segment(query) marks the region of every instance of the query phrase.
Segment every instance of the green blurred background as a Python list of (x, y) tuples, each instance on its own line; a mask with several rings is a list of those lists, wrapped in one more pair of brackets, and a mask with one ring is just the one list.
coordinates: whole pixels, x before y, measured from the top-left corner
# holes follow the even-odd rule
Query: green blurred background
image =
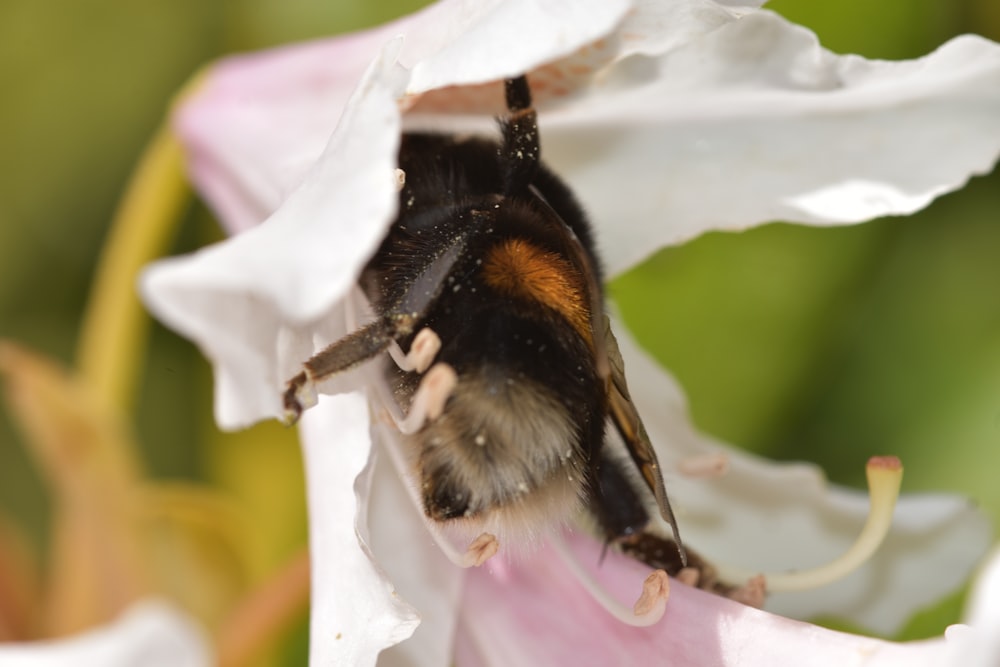
[[(939, 201), (918, 216), (838, 229), (812, 229), (776, 224), (743, 234), (710, 234), (681, 248), (668, 250), (614, 283), (610, 290), (640, 338), (678, 377), (687, 391), (696, 424), (720, 438), (775, 458), (816, 460), (836, 482), (862, 487), (864, 460), (873, 453), (897, 453), (908, 466), (904, 489), (955, 491), (976, 498), (1000, 525), (999, 453), (1000, 406), (1000, 174), (992, 174)], [(0, 5), (0, 287), (0, 338), (16, 339), (65, 362), (72, 362), (81, 314), (104, 235), (131, 168), (174, 93), (197, 68), (219, 55), (348, 31), (386, 20), (425, 3), (348, 0), (146, 0), (140, 3), (123, 0), (8, 0)], [(305, 542), (306, 529), (299, 453), (289, 431), (274, 425), (222, 436), (212, 426), (210, 372), (195, 348), (155, 325), (135, 425), (145, 464), (155, 477), (203, 480), (227, 493), (252, 522), (253, 576), (262, 577)], [(974, 31), (1000, 41), (1000, 4), (993, 0), (845, 0), (822, 2), (784, 0), (769, 7), (815, 30), (829, 49), (883, 59), (921, 56), (955, 34)], [(47, 495), (5, 410), (0, 412), (0, 510), (15, 517), (41, 551), (47, 539)], [(219, 236), (209, 214), (197, 203), (190, 210), (173, 251), (185, 252)], [(941, 632), (939, 617), (909, 634)]]

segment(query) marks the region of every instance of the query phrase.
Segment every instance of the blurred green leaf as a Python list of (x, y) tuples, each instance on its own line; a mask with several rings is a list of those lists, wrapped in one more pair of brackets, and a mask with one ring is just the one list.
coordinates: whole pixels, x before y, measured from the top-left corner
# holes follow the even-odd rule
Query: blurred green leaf
[(961, 30), (963, 8), (966, 3), (937, 0), (881, 0), (877, 2), (862, 0), (840, 0), (836, 2), (808, 2), (801, 0), (773, 0), (765, 6), (794, 22), (815, 30), (825, 47), (837, 53), (856, 53), (870, 58), (891, 59), (915, 58), (921, 56)]
[[(678, 248), (665, 249), (651, 260), (616, 280), (609, 289), (631, 329), (657, 358), (676, 375), (688, 393), (695, 422), (707, 431), (766, 454), (789, 420), (794, 420), (809, 398), (807, 387), (826, 365), (827, 353), (837, 340), (839, 320), (852, 305), (851, 296), (872, 269), (886, 230), (877, 224), (828, 231), (785, 225), (772, 225), (741, 234), (713, 233)], [(865, 458), (856, 465), (863, 475)]]

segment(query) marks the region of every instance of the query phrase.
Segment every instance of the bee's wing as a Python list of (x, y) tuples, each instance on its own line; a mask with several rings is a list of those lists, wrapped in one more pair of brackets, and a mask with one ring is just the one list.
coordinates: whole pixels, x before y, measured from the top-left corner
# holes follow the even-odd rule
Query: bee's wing
[[(682, 563), (686, 565), (686, 556), (680, 537), (675, 517), (668, 498), (656, 454), (640, 417), (630, 397), (624, 373), (624, 363), (608, 317), (604, 312), (602, 292), (597, 279), (597, 271), (588, 253), (580, 241), (568, 226), (563, 223), (559, 227), (565, 236), (571, 256), (580, 268), (588, 283), (590, 314), (595, 356), (594, 361), (598, 375), (606, 382), (609, 416), (623, 439), (631, 457), (654, 496), (661, 515), (670, 525), (681, 557)], [(533, 189), (534, 194), (544, 203), (545, 198)]]
[[(579, 239), (565, 223), (561, 222), (552, 228), (560, 230), (566, 241), (568, 251), (587, 281), (594, 352), (594, 361), (598, 376), (604, 380), (607, 388), (609, 416), (623, 439), (631, 457), (655, 497), (661, 516), (670, 524), (683, 562), (687, 563), (675, 518), (668, 498), (657, 458), (644, 426), (630, 397), (624, 373), (624, 365), (618, 345), (610, 326), (610, 321), (604, 312), (602, 291), (597, 278), (597, 271), (590, 256)], [(533, 187), (529, 189), (543, 203), (548, 206), (544, 197)], [(553, 211), (554, 218), (561, 221), (557, 214)]]
[(671, 507), (656, 454), (640, 417), (630, 397), (624, 373), (624, 363), (615, 337), (611, 328), (609, 318), (605, 315), (603, 319), (603, 345), (609, 369), (608, 386), (609, 415), (646, 483), (654, 494), (661, 516), (670, 524), (675, 541), (681, 554), (682, 562), (687, 562), (675, 517)]

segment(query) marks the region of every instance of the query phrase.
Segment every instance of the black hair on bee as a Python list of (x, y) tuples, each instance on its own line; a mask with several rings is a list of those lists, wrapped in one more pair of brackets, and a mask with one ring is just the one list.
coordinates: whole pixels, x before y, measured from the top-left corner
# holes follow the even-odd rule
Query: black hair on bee
[[(490, 533), (514, 540), (548, 523), (563, 521), (580, 505), (590, 512), (606, 540), (642, 560), (675, 573), (687, 564), (655, 453), (629, 395), (620, 353), (603, 309), (602, 275), (587, 217), (567, 186), (540, 162), (539, 132), (526, 77), (505, 81), (508, 116), (500, 120), (500, 140), (425, 133), (403, 134), (398, 163), (404, 179), (396, 220), (358, 281), (377, 314), (374, 321), (317, 353), (288, 384), (283, 403), (290, 422), (301, 414), (312, 384), (389, 351), (396, 354), (385, 370), (396, 401), (407, 414), (402, 430), (411, 432), (407, 445), (427, 516), (437, 523), (469, 526), (473, 534)], [(673, 529), (673, 543), (645, 532), (653, 505)], [(609, 424), (620, 437), (617, 455), (611, 446)]]

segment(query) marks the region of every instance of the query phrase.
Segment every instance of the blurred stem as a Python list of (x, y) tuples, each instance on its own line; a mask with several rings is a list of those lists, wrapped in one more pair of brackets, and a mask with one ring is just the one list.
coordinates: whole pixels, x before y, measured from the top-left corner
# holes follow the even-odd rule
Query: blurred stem
[(110, 233), (102, 252), (82, 325), (77, 358), (80, 373), (86, 383), (109, 404), (124, 409), (130, 405), (140, 359), (144, 352), (148, 320), (136, 293), (136, 278), (142, 266), (161, 254), (172, 238), (191, 194), (182, 167), (182, 151), (168, 124), (164, 122), (148, 145), (131, 179), (123, 199), (112, 223)]
[(310, 587), (310, 563), (308, 550), (304, 549), (293, 557), (285, 566), (245, 599), (226, 619), (216, 637), (217, 654), (219, 667), (235, 667), (247, 664), (285, 631), (299, 615), (305, 613), (308, 607)]

